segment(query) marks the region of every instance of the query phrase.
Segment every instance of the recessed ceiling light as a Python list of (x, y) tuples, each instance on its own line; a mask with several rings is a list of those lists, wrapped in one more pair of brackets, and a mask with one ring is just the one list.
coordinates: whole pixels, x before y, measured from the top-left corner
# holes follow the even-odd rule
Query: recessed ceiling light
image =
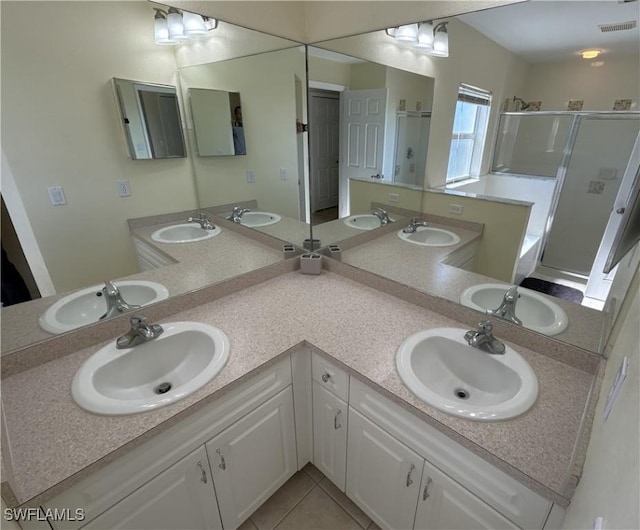
[(597, 57), (601, 54), (603, 50), (597, 49), (588, 49), (579, 52), (584, 59), (593, 59)]

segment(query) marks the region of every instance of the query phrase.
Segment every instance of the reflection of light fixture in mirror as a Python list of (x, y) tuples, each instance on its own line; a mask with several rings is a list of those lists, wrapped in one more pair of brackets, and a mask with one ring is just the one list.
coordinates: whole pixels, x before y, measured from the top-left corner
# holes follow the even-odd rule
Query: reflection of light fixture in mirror
[(587, 49), (579, 52), (581, 55), (583, 59), (593, 59), (597, 57), (601, 54), (603, 50), (599, 49)]
[(175, 8), (171, 7), (168, 12), (167, 21), (169, 33), (169, 38), (173, 40), (186, 40), (189, 38), (185, 35), (184, 30), (183, 19), (181, 13)]
[(447, 22), (442, 22), (435, 26), (434, 30), (434, 34), (433, 49), (430, 53), (431, 55), (439, 57), (449, 57), (448, 33), (446, 27)]
[(414, 47), (422, 50), (431, 55), (441, 57), (448, 57), (449, 53), (448, 46), (448, 35), (446, 27), (447, 22), (441, 22), (434, 26), (433, 21), (425, 21), (418, 24), (411, 24), (385, 30), (387, 35), (394, 38), (396, 42), (413, 45)]
[(433, 49), (434, 35), (433, 28), (433, 24), (430, 22), (424, 22), (419, 25), (419, 29), (417, 39), (417, 43), (414, 45), (417, 47), (428, 51)]
[(217, 20), (186, 11), (181, 12), (175, 8), (169, 8), (168, 13), (158, 8), (154, 8), (156, 12), (154, 22), (154, 37), (155, 43), (159, 45), (176, 44), (191, 39), (200, 38), (208, 35), (208, 32), (217, 28)]
[(397, 30), (395, 36), (396, 41), (403, 42), (412, 43), (416, 43), (418, 39), (418, 24), (407, 24), (409, 25), (400, 26)]

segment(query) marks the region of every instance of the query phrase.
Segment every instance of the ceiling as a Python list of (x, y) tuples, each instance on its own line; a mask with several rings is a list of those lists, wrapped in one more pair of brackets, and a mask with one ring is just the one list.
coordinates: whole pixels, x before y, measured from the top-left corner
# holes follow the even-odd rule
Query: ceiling
[[(458, 16), (459, 20), (473, 27), (503, 47), (517, 54), (530, 63), (568, 60), (577, 56), (579, 51), (589, 48), (598, 48), (603, 50), (602, 58), (611, 57), (618, 54), (640, 53), (640, 29), (638, 23), (640, 11), (640, 2), (636, 1), (623, 3), (617, 0), (567, 0), (563, 1), (547, 0), (532, 0), (526, 2)], [(615, 24), (634, 20), (637, 27), (628, 30), (603, 32), (599, 29), (598, 24)]]

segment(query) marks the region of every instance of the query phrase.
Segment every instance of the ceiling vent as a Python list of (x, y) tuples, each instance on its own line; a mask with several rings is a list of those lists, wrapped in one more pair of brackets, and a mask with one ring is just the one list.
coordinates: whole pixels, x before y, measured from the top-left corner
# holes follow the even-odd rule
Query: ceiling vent
[(602, 33), (603, 32), (608, 32), (626, 30), (634, 29), (638, 23), (634, 20), (631, 21), (628, 21), (619, 23), (607, 24), (598, 25)]

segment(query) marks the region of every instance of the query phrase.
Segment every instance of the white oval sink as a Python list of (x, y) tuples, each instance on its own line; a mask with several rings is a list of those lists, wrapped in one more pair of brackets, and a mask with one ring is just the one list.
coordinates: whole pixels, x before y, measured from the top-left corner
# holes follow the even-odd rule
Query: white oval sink
[[(102, 294), (103, 284), (98, 284), (72, 293), (61, 298), (49, 307), (39, 318), (39, 324), (45, 331), (56, 334), (62, 333), (96, 322), (107, 312), (107, 305)], [(123, 280), (113, 282), (120, 292), (122, 297), (128, 304), (133, 305), (145, 306), (168, 298), (169, 292), (165, 286), (155, 282), (139, 280)]]
[(376, 215), (370, 214), (361, 214), (359, 215), (354, 215), (346, 218), (342, 221), (347, 225), (358, 230), (372, 230), (381, 226), (380, 219)]
[(490, 354), (468, 345), (464, 338), (466, 330), (459, 328), (436, 328), (419, 332), (407, 338), (397, 350), (396, 364), (401, 380), (416, 396), (430, 406), (452, 415), (478, 421), (497, 421), (515, 417), (527, 411), (535, 402), (538, 392), (537, 378), (528, 363), (508, 345), (503, 355)]
[(406, 233), (401, 230), (398, 233), (398, 237), (407, 242), (418, 245), (436, 247), (442, 247), (454, 245), (460, 242), (460, 237), (454, 233), (447, 230), (437, 228), (428, 226), (427, 227), (421, 226), (411, 233)]
[(275, 213), (255, 211), (250, 211), (243, 214), (240, 221), (241, 225), (251, 228), (257, 228), (272, 225), (277, 223), (281, 220), (281, 216)]
[[(521, 320), (524, 327), (550, 336), (558, 334), (567, 329), (569, 321), (565, 311), (548, 297), (530, 289), (518, 287), (519, 298), (516, 303), (515, 315)], [(484, 312), (495, 309), (499, 307), (507, 290), (512, 286), (508, 285), (488, 283), (473, 286), (467, 289), (461, 294), (460, 301), (465, 306)]]
[(173, 225), (159, 229), (151, 234), (151, 239), (157, 242), (166, 243), (185, 243), (201, 241), (214, 237), (221, 233), (221, 229), (217, 226), (212, 230), (208, 230), (204, 229), (199, 225), (195, 223), (182, 223), (184, 224)]
[[(117, 350), (115, 340), (94, 354), (80, 367), (73, 380), (72, 395), (77, 404), (91, 412), (107, 415), (125, 415), (153, 410), (176, 402), (188, 396), (212, 380), (222, 370), (228, 358), (230, 347), (228, 338), (221, 330), (205, 324), (194, 322), (173, 322), (162, 324), (164, 331), (158, 338), (131, 348)], [(159, 393), (158, 386), (168, 383), (171, 387), (167, 392)]]

